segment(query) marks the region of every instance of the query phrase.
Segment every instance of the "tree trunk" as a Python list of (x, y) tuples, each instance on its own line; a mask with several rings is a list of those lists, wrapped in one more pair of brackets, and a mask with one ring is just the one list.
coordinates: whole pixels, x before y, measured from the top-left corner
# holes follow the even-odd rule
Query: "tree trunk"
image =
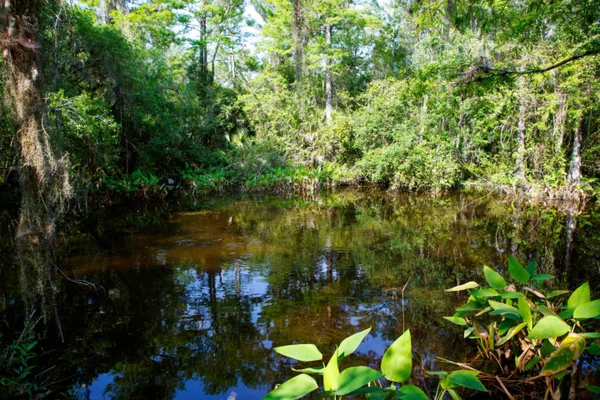
[(326, 79), (325, 86), (326, 94), (325, 111), (326, 121), (330, 123), (331, 119), (333, 110), (333, 83), (332, 60), (330, 53), (332, 49), (332, 28), (330, 24), (325, 24), (326, 45), (328, 53), (326, 61)]
[(293, 5), (293, 30), (294, 52), (293, 59), (294, 57), (295, 79), (296, 84), (300, 83), (302, 79), (304, 48), (304, 8), (301, 0), (294, 0)]
[(570, 165), (567, 177), (568, 190), (570, 194), (574, 194), (576, 189), (580, 185), (582, 176), (581, 175), (581, 158), (580, 151), (582, 131), (584, 120), (583, 114), (579, 122), (574, 134)]
[(526, 102), (524, 90), (525, 80), (524, 82), (524, 77), (519, 77), (519, 100), (520, 102), (518, 119), (517, 138), (517, 147), (514, 177), (519, 185), (525, 182), (525, 165), (524, 167), (525, 149), (526, 123)]
[(562, 154), (562, 149), (564, 134), (564, 130), (567, 114), (568, 102), (568, 98), (566, 93), (560, 92), (558, 94), (559, 105), (556, 113), (554, 117), (553, 127), (553, 131), (552, 135), (555, 142), (555, 150), (556, 154)]
[(57, 159), (54, 154), (49, 137), (43, 126), (43, 116), (45, 109), (42, 82), (42, 70), (39, 54), (40, 50), (39, 39), (38, 13), (41, 8), (42, 0), (5, 0), (2, 11), (6, 27), (5, 39), (2, 41), (4, 62), (7, 74), (7, 86), (14, 109), (17, 128), (17, 142), (21, 190), (22, 196), (19, 225), (17, 236), (20, 242), (26, 242), (34, 247), (44, 248), (51, 243), (56, 233), (56, 224), (71, 193), (66, 158)]

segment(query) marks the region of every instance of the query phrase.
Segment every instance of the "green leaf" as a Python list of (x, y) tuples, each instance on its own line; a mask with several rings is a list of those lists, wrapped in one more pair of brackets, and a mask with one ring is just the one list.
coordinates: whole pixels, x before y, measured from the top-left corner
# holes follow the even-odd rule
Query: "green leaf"
[(546, 295), (547, 300), (548, 299), (569, 293), (569, 291), (567, 290), (555, 290)]
[(336, 347), (336, 350), (332, 356), (325, 369), (323, 374), (324, 390), (327, 392), (331, 392), (337, 390), (338, 380), (340, 375), (338, 361), (338, 350)]
[(456, 311), (462, 312), (465, 311), (472, 311), (479, 310), (483, 307), (477, 302), (473, 301), (469, 301), (464, 305), (457, 308)]
[(452, 389), (448, 389), (447, 392), (451, 396), (452, 400), (462, 400), (462, 399), (458, 394), (457, 392)]
[(594, 318), (600, 315), (600, 299), (592, 301), (585, 303), (581, 303), (575, 308), (573, 316), (574, 318), (579, 320), (584, 319)]
[(367, 384), (383, 377), (381, 373), (373, 369), (362, 366), (350, 367), (341, 372), (338, 379), (337, 385), (337, 389), (334, 394), (342, 396), (350, 393), (358, 389)]
[(553, 279), (556, 277), (550, 274), (539, 274), (531, 277), (531, 280), (534, 281), (542, 281), (542, 282), (546, 280)]
[(455, 316), (444, 316), (443, 318), (457, 325), (462, 326), (466, 326), (467, 324), (466, 320), (462, 318)]
[(476, 376), (480, 373), (477, 371), (463, 370), (459, 370), (451, 373), (448, 377), (452, 382), (460, 386), (480, 391), (487, 392), (487, 390), (479, 380)]
[(531, 339), (535, 339), (556, 338), (561, 336), (570, 331), (570, 327), (563, 320), (557, 317), (553, 316), (547, 316), (542, 318), (530, 332), (528, 337)]
[(586, 332), (584, 333), (579, 333), (580, 335), (581, 336), (587, 339), (600, 339), (600, 332)]
[(358, 347), (364, 338), (370, 333), (371, 327), (365, 330), (352, 335), (343, 340), (340, 345), (338, 349), (339, 358), (342, 359), (353, 353)]
[(396, 397), (402, 400), (429, 400), (428, 396), (419, 388), (413, 385), (404, 385), (397, 391)]
[(505, 303), (498, 302), (493, 300), (489, 300), (488, 302), (489, 304), (494, 310), (507, 309), (514, 310), (512, 311), (518, 312), (518, 309), (512, 306)]
[(388, 348), (384, 354), (381, 364), (381, 370), (385, 377), (390, 381), (403, 383), (410, 377), (412, 370), (412, 361), (411, 338), (410, 330), (407, 330)]
[(575, 308), (581, 304), (585, 303), (590, 302), (590, 289), (589, 282), (586, 282), (583, 284), (572, 293), (567, 302), (567, 308)]
[(527, 300), (524, 296), (518, 298), (518, 309), (521, 314), (524, 323), (526, 323), (529, 327), (529, 329), (531, 329), (533, 324), (532, 317), (531, 308)]
[(470, 296), (471, 295), (477, 298), (497, 297), (500, 294), (494, 289), (489, 288), (485, 289), (481, 289), (474, 291), (470, 292)]
[(444, 371), (426, 371), (427, 374), (430, 375), (445, 377), (449, 376), (448, 375), (448, 373)]
[(545, 339), (542, 341), (542, 345), (540, 349), (541, 352), (543, 357), (547, 357), (551, 355), (555, 350), (554, 346), (549, 340)]
[(528, 325), (524, 322), (514, 327), (510, 328), (506, 336), (497, 343), (498, 347), (505, 343), (513, 337), (524, 328)]
[(486, 280), (491, 287), (498, 290), (503, 290), (506, 286), (506, 282), (504, 278), (498, 273), (489, 267), (484, 265), (484, 273)]
[(274, 348), (276, 352), (284, 356), (300, 361), (306, 361), (304, 362), (322, 360), (323, 356), (318, 349), (314, 344), (299, 344), (297, 345), (292, 345), (282, 346)]
[(527, 272), (531, 275), (533, 276), (535, 274), (536, 266), (536, 260), (532, 260), (528, 265), (526, 268)]
[(545, 316), (553, 316), (558, 317), (558, 315), (552, 310), (546, 306), (544, 305), (538, 305), (538, 311), (541, 313)]
[(325, 368), (326, 367), (320, 366), (319, 367), (315, 367), (299, 369), (292, 368), (293, 371), (297, 372), (306, 373), (310, 374), (323, 375)]
[(474, 330), (474, 327), (471, 327), (467, 329), (466, 328), (463, 334), (464, 339), (465, 338), (469, 337)]
[(537, 363), (543, 358), (539, 356), (535, 356), (535, 357), (530, 360), (530, 361), (526, 363), (524, 367), (524, 371), (529, 371), (534, 368)]
[(528, 271), (510, 254), (508, 261), (508, 265), (509, 273), (513, 279), (525, 285), (530, 279), (530, 275)]
[(447, 292), (454, 292), (459, 291), (476, 288), (479, 287), (479, 284), (473, 281), (471, 281), (464, 284), (448, 289), (444, 290)]
[(513, 299), (518, 298), (523, 296), (520, 294), (521, 293), (508, 291), (502, 291), (504, 292), (500, 292), (500, 297), (503, 299)]
[(595, 356), (599, 356), (600, 354), (600, 347), (599, 345), (595, 343), (591, 343), (591, 344), (587, 349), (590, 354)]
[(596, 394), (600, 393), (600, 386), (588, 385), (584, 387), (585, 388), (595, 394)]
[(305, 374), (296, 376), (285, 382), (266, 395), (263, 400), (287, 399), (296, 399), (302, 397), (315, 390), (318, 389), (318, 384), (313, 378)]

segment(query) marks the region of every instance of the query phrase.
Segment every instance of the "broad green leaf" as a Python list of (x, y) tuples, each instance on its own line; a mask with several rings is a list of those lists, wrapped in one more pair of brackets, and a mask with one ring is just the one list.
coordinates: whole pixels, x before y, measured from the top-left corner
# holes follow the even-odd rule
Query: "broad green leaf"
[(481, 289), (474, 291), (470, 292), (471, 295), (477, 298), (482, 298), (495, 297), (499, 296), (499, 293), (494, 289), (488, 288), (486, 289)]
[(503, 291), (499, 293), (501, 298), (504, 299), (514, 299), (518, 298), (522, 296), (519, 292)]
[(404, 385), (397, 391), (396, 397), (402, 400), (429, 400), (428, 396), (419, 388), (413, 385)]
[(320, 366), (319, 367), (315, 367), (299, 369), (292, 368), (293, 371), (298, 372), (312, 374), (319, 375), (323, 375), (325, 368), (326, 367)]
[(586, 332), (584, 333), (579, 333), (580, 335), (581, 336), (587, 339), (600, 339), (600, 332)]
[(583, 319), (596, 318), (594, 317), (600, 316), (600, 299), (592, 301), (586, 303), (582, 303), (577, 306), (574, 311), (573, 317), (578, 320)]
[(524, 322), (512, 328), (510, 328), (506, 336), (500, 340), (496, 345), (500, 346), (505, 343), (512, 338), (519, 332), (528, 325)]
[(545, 339), (542, 341), (542, 345), (540, 349), (541, 352), (543, 357), (547, 357), (551, 355), (555, 350), (554, 346), (549, 340)]
[(498, 302), (493, 300), (489, 300), (488, 302), (491, 307), (495, 310), (505, 310), (507, 309), (512, 310), (518, 313), (518, 309), (512, 306), (505, 303)]
[(381, 373), (368, 367), (362, 366), (350, 367), (341, 372), (338, 379), (337, 386), (337, 390), (335, 390), (335, 394), (341, 396), (348, 394), (358, 389), (367, 384), (383, 377)]
[(500, 323), (497, 328), (497, 332), (499, 335), (503, 335), (511, 328), (517, 325), (518, 325), (517, 321), (510, 319), (505, 319), (500, 322)]
[(457, 325), (462, 326), (466, 326), (467, 324), (467, 322), (465, 320), (465, 319), (455, 316), (444, 316), (443, 318)]
[(524, 367), (524, 371), (529, 371), (534, 368), (537, 363), (543, 358), (539, 356), (535, 356), (535, 357), (530, 360), (530, 361), (526, 363)]
[(600, 393), (600, 386), (588, 385), (584, 387), (585, 388), (595, 394), (596, 394)]
[(545, 316), (553, 316), (558, 317), (558, 314), (557, 314), (552, 310), (546, 306), (544, 305), (538, 305), (538, 311), (544, 315)]
[(600, 347), (599, 345), (595, 343), (591, 343), (591, 344), (587, 349), (590, 354), (595, 356), (599, 356), (600, 354)]
[(342, 341), (338, 349), (338, 353), (341, 360), (342, 359), (353, 353), (358, 347), (362, 341), (370, 332), (371, 328), (370, 327), (367, 329), (362, 331), (352, 335), (352, 336), (348, 337)]
[(534, 281), (542, 281), (542, 282), (546, 280), (553, 279), (556, 277), (550, 274), (539, 274), (531, 277), (531, 280)]
[(411, 338), (410, 330), (407, 330), (388, 348), (384, 354), (381, 364), (381, 370), (385, 377), (390, 381), (403, 383), (410, 377), (412, 370), (412, 361)]
[(509, 273), (513, 279), (525, 285), (529, 280), (530, 276), (529, 272), (510, 254), (508, 261), (508, 265)]
[(536, 266), (536, 260), (532, 260), (528, 265), (526, 268), (527, 272), (532, 276), (535, 274)]
[(484, 273), (486, 280), (491, 287), (498, 290), (503, 290), (506, 286), (506, 282), (504, 278), (498, 273), (489, 267), (484, 265)]
[(318, 384), (313, 378), (305, 374), (296, 376), (285, 382), (266, 395), (263, 400), (270, 400), (283, 399), (287, 400), (300, 398), (317, 389), (318, 389)]
[(479, 310), (483, 307), (477, 302), (475, 301), (469, 301), (464, 305), (457, 308), (456, 307), (456, 311), (462, 312), (466, 311), (470, 311)]
[(475, 328), (471, 327), (467, 329), (466, 328), (463, 334), (464, 339), (465, 338), (469, 337), (474, 330), (474, 329)]
[(447, 376), (440, 380), (440, 385), (443, 389), (447, 389), (446, 390), (460, 387), (460, 386), (449, 379), (449, 376)]
[(338, 380), (340, 375), (338, 361), (338, 350), (336, 347), (336, 350), (332, 356), (325, 369), (323, 374), (324, 390), (327, 392), (331, 392), (337, 390), (338, 386)]
[(445, 377), (449, 376), (448, 375), (448, 373), (444, 371), (426, 371), (427, 374), (430, 375)]
[(314, 344), (299, 344), (297, 345), (292, 345), (282, 346), (274, 348), (276, 352), (284, 356), (300, 361), (306, 361), (304, 362), (322, 360), (323, 356), (318, 349)]
[(530, 332), (528, 337), (531, 339), (537, 339), (556, 338), (561, 336), (570, 331), (570, 327), (563, 320), (557, 317), (553, 316), (546, 316), (540, 320)]
[(531, 308), (527, 300), (524, 296), (518, 298), (518, 309), (521, 314), (524, 323), (526, 323), (530, 330), (532, 327), (532, 322), (533, 324), (532, 317)]
[(487, 392), (487, 390), (479, 380), (476, 376), (480, 373), (476, 371), (464, 370), (459, 370), (451, 373), (448, 377), (452, 382), (460, 386), (480, 391)]
[(575, 308), (581, 304), (585, 303), (590, 302), (590, 289), (589, 282), (586, 282), (583, 284), (572, 293), (567, 302), (567, 308)]
[(563, 320), (572, 318), (574, 313), (575, 309), (571, 308), (568, 308), (559, 313), (558, 316), (563, 319)]
[(548, 299), (569, 293), (569, 291), (567, 290), (555, 290), (546, 295), (547, 300)]
[(473, 289), (479, 287), (479, 284), (473, 281), (471, 281), (464, 284), (448, 289), (444, 290), (447, 292), (453, 292), (465, 290), (469, 289)]

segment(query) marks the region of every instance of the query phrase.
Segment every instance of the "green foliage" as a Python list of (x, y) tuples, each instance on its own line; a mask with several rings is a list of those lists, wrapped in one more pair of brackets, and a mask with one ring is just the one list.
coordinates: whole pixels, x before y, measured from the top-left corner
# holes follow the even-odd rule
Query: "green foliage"
[[(574, 291), (563, 306), (563, 297), (569, 291), (557, 290), (545, 293), (539, 288), (545, 281), (554, 277), (548, 274), (535, 274), (536, 265), (533, 261), (526, 269), (511, 255), (508, 261), (508, 273), (516, 282), (508, 284), (501, 274), (486, 266), (483, 271), (488, 283), (493, 289), (478, 289), (474, 282), (455, 287), (446, 291), (468, 291), (468, 299), (466, 305), (457, 308), (455, 316), (445, 318), (451, 322), (466, 327), (465, 336), (477, 340), (482, 353), (492, 360), (498, 354), (513, 358), (515, 362), (508, 362), (505, 369), (500, 370), (500, 374), (507, 374), (523, 376), (536, 373), (558, 379), (562, 379), (562, 372), (571, 368), (581, 356), (586, 348), (586, 341), (590, 341), (588, 349), (596, 348), (595, 335), (583, 331), (584, 324), (588, 319), (600, 316), (600, 300), (590, 300), (589, 282), (585, 283)], [(570, 384), (579, 384), (574, 381)]]
[[(312, 367), (293, 370), (302, 373), (278, 386), (266, 395), (265, 399), (290, 399), (299, 398), (319, 388), (318, 382), (307, 374), (318, 375), (322, 376), (324, 394), (329, 397), (334, 398), (345, 396), (365, 395), (368, 399), (387, 399), (396, 398), (408, 400), (425, 400), (429, 397), (418, 387), (404, 383), (409, 379), (412, 372), (412, 348), (410, 331), (406, 331), (385, 351), (381, 364), (381, 372), (365, 366), (358, 366), (346, 368), (340, 372), (339, 362), (355, 352), (362, 340), (367, 336), (371, 329), (369, 328), (344, 339), (336, 348), (326, 366), (318, 367)], [(441, 372), (431, 373), (442, 376), (435, 399), (440, 400), (444, 398), (445, 393), (449, 393), (455, 398), (460, 398), (455, 389), (462, 387), (482, 391), (487, 391), (477, 377), (478, 371), (459, 370), (451, 373)], [(313, 344), (300, 344), (277, 347), (274, 349), (277, 353), (296, 360), (308, 362), (322, 360), (322, 353)], [(389, 387), (383, 387), (380, 381), (382, 377), (391, 383)], [(398, 389), (395, 383), (403, 383)]]

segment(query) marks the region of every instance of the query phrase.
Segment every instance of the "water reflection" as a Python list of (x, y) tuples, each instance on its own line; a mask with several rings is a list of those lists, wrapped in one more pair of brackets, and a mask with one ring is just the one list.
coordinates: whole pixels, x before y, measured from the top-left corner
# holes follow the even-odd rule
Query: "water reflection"
[[(439, 369), (435, 356), (464, 361), (470, 351), (459, 330), (442, 319), (461, 299), (443, 292), (445, 288), (472, 278), (483, 264), (502, 267), (509, 252), (526, 261), (536, 257), (541, 271), (552, 272), (576, 282), (586, 278), (586, 272), (598, 267), (594, 258), (579, 249), (583, 246), (597, 246), (589, 234), (580, 239), (572, 221), (578, 214), (506, 203), (493, 198), (395, 196), (380, 192), (342, 192), (309, 200), (296, 198), (222, 199), (201, 211), (175, 214), (156, 226), (115, 235), (109, 247), (96, 254), (74, 250), (63, 269), (71, 279), (90, 282), (95, 288), (57, 279), (56, 307), (65, 335), (65, 344), (50, 333), (42, 344), (49, 354), (39, 359), (53, 369), (48, 373), (62, 385), (84, 384), (83, 397), (91, 398), (143, 399), (148, 398), (196, 398), (245, 399), (261, 398), (270, 388), (292, 376), (291, 363), (275, 354), (272, 347), (295, 342), (313, 342), (328, 356), (344, 337), (370, 326), (373, 332), (349, 363), (378, 366), (384, 348), (409, 327), (413, 333), (415, 356), (414, 381), (427, 385), (424, 370)], [(4, 314), (19, 315), (21, 304), (13, 299)], [(6, 279), (7, 296), (11, 297), (11, 283), (19, 279)], [(404, 299), (399, 293), (408, 281)]]

